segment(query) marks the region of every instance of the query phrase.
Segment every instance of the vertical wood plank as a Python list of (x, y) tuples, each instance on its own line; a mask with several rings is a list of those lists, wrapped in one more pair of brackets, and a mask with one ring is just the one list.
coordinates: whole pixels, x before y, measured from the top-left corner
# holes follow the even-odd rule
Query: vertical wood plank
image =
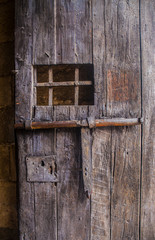
[(23, 0), (17, 0), (16, 3), (15, 10), (16, 8), (15, 37), (15, 69), (18, 71), (16, 75), (15, 90), (15, 121), (18, 122), (23, 120), (24, 119), (31, 119), (32, 111), (31, 105), (32, 87), (32, 65), (31, 67), (32, 61), (32, 7), (32, 1), (30, 0), (27, 1)]
[(32, 134), (28, 131), (27, 134), (22, 131), (18, 133), (17, 137), (18, 147), (18, 161), (19, 167), (18, 171), (19, 179), (19, 236), (20, 234), (19, 239), (21, 240), (26, 239), (30, 239), (34, 240), (36, 239), (35, 234), (35, 225), (34, 204), (34, 185), (26, 181), (26, 172), (25, 161), (26, 155), (32, 153)]
[(97, 106), (98, 110), (98, 115), (96, 112), (97, 117), (101, 117), (102, 115), (106, 115), (106, 84), (104, 75), (105, 69), (105, 56), (106, 58), (105, 52), (105, 48), (106, 44), (105, 39), (105, 1), (99, 0), (94, 0), (96, 1), (92, 1), (93, 27), (93, 53), (94, 73), (94, 97), (95, 105)]
[[(56, 240), (57, 238), (57, 202), (56, 189), (56, 185), (53, 183), (34, 183), (34, 205), (35, 225), (36, 239), (42, 240), (46, 239), (49, 240), (53, 239)], [(54, 131), (52, 130), (45, 130), (43, 131), (38, 131), (33, 133), (33, 155), (36, 156), (44, 156), (54, 154)]]
[(49, 240), (54, 239), (52, 240), (57, 240), (57, 205), (56, 190), (56, 186), (52, 183), (35, 183), (35, 187), (34, 191), (35, 197), (35, 225), (36, 235), (36, 239), (41, 240), (45, 240), (45, 239)]
[(92, 184), (91, 207), (91, 239), (94, 240), (99, 240), (103, 239), (108, 240), (110, 239), (110, 171), (111, 149), (111, 131), (110, 127), (105, 129), (96, 129), (93, 134), (92, 160)]
[(56, 50), (56, 62), (59, 63), (74, 63), (75, 61), (75, 44), (74, 40), (75, 32), (75, 2), (77, 1), (57, 0), (56, 3)]
[[(110, 238), (110, 175), (111, 153), (111, 131), (110, 127), (105, 129), (95, 129), (93, 135), (92, 158), (92, 186), (91, 209), (91, 240), (99, 240), (103, 238), (109, 240)], [(93, 25), (93, 56), (94, 70), (94, 74), (95, 86), (94, 84), (95, 92), (94, 97), (96, 108), (96, 117), (106, 116), (107, 92), (107, 86), (105, 74), (106, 50), (106, 24), (105, 13), (106, 9), (105, 7), (106, 1), (96, 0), (92, 1)], [(91, 111), (91, 107), (89, 107), (90, 115), (95, 115)]]
[(54, 10), (55, 12), (54, 5), (54, 0), (43, 0), (45, 1), (40, 0), (36, 0), (34, 1), (33, 2), (33, 60), (34, 64), (41, 64), (43, 65), (50, 64), (54, 63), (55, 59), (55, 21), (54, 16), (55, 18)]
[(81, 240), (85, 239), (89, 239), (90, 225), (90, 202), (87, 198), (84, 192), (83, 187), (81, 167), (80, 140), (80, 135), (78, 130), (68, 129), (65, 130), (59, 129), (57, 131), (57, 158), (59, 162), (58, 165), (58, 169), (60, 176), (60, 181), (58, 184), (58, 240), (68, 239), (72, 240), (76, 239)]
[[(63, 129), (57, 131), (56, 137), (57, 139), (57, 153), (60, 171), (61, 180), (58, 184), (58, 240), (69, 239), (77, 239), (81, 240), (90, 238), (90, 201), (86, 196), (83, 189), (82, 173), (80, 169), (82, 166), (81, 162), (80, 137), (78, 130), (61, 130)], [(74, 0), (76, 1), (58, 0), (56, 3), (56, 44), (57, 42), (56, 51), (56, 63), (92, 63), (92, 34), (91, 11), (91, 0), (82, 1)], [(62, 107), (59, 106), (59, 108), (55, 107), (55, 112), (56, 120), (73, 119), (82, 119), (88, 117), (88, 106), (80, 106)]]
[(69, 1), (65, 0), (57, 0), (56, 5), (56, 34), (57, 32), (56, 39), (57, 46), (56, 49), (56, 53), (57, 63), (92, 63), (92, 34), (91, 11), (91, 1), (89, 0), (82, 1), (82, 0)]
[(84, 0), (86, 1), (80, 0), (76, 0), (75, 9), (75, 37), (75, 62), (78, 63), (92, 63), (92, 57), (93, 59), (92, 52), (92, 7), (92, 1), (90, 0)]
[(138, 126), (136, 127), (125, 127), (117, 128), (113, 129), (112, 134), (112, 156), (111, 179), (111, 188), (112, 192), (111, 199), (111, 239), (115, 240), (120, 239), (139, 239), (139, 214), (140, 196), (139, 191), (140, 179), (140, 175), (141, 141), (140, 127)]
[(144, 240), (151, 239), (155, 239), (155, 189), (155, 139), (154, 135), (155, 131), (155, 116), (154, 112), (155, 94), (155, 86), (154, 82), (155, 74), (154, 64), (154, 60), (155, 38), (155, 18), (154, 14), (155, 8), (155, 3), (153, 0), (147, 1), (141, 0), (141, 32), (142, 54), (142, 71), (143, 93), (143, 112), (144, 120), (143, 127), (142, 154), (143, 152), (142, 161), (142, 183), (141, 206), (141, 239)]
[[(112, 117), (141, 117), (141, 94), (140, 71), (140, 54), (139, 19), (139, 1), (116, 1), (110, 0), (112, 1), (105, 1), (105, 23), (106, 53), (105, 68), (107, 91), (107, 116)], [(125, 128), (119, 129), (112, 129), (112, 143), (111, 176), (111, 222), (110, 226), (111, 230), (111, 239), (139, 239), (139, 213), (140, 203), (139, 199), (140, 191), (140, 173), (141, 157), (140, 140), (141, 132), (139, 128), (134, 128), (130, 127), (129, 129)], [(128, 154), (122, 149), (126, 149), (126, 148), (130, 150)]]
[(135, 0), (127, 1), (122, 0), (118, 1), (112, 0), (108, 1), (106, 0), (105, 3), (105, 54), (105, 79), (107, 86), (107, 115), (112, 117), (140, 117), (141, 113), (141, 107), (140, 76), (140, 48), (139, 25), (139, 1), (133, 1)]

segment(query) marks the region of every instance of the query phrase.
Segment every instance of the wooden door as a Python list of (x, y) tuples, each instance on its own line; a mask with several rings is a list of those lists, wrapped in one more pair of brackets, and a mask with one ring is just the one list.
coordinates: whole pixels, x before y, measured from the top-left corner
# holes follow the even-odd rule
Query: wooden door
[[(139, 239), (140, 189), (141, 157), (141, 126), (98, 127), (90, 129), (91, 125), (88, 121), (96, 119), (124, 118), (128, 120), (141, 118), (141, 89), (139, 11), (139, 1), (77, 0), (16, 0), (16, 44), (15, 48), (16, 64), (16, 120), (18, 150), (19, 176), (19, 222), (20, 240), (82, 240)], [(82, 132), (80, 127), (62, 127), (53, 128), (49, 127), (49, 123), (61, 124), (65, 121), (75, 121), (80, 121), (81, 126), (86, 126)], [(88, 163), (88, 178), (84, 174), (84, 167)], [(38, 123), (38, 127), (32, 127), (33, 122)], [(46, 122), (46, 127), (40, 127)], [(89, 154), (85, 155), (85, 149)], [(84, 190), (90, 190), (89, 194)]]

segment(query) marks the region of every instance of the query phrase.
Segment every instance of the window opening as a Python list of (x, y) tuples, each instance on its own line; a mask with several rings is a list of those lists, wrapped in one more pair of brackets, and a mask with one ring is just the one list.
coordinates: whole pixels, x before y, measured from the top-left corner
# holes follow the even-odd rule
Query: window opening
[(94, 80), (93, 64), (83, 64), (81, 65), (64, 65), (42, 66), (35, 66), (35, 73), (36, 79), (35, 78), (36, 85), (35, 83), (36, 91), (36, 104), (39, 106), (43, 106), (54, 105), (52, 106), (61, 105), (94, 105), (94, 88), (93, 84)]

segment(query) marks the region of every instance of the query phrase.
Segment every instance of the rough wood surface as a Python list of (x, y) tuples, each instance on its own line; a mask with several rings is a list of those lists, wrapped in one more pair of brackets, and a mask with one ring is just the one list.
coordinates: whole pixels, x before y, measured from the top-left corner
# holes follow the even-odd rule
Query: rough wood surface
[(127, 1), (122, 0), (118, 1), (113, 0), (107, 1), (109, 0), (105, 1), (105, 11), (104, 15), (105, 19), (105, 52), (105, 77), (107, 93), (107, 105), (106, 107), (108, 116), (127, 117), (140, 117), (141, 113), (141, 109), (140, 107), (141, 103), (140, 78), (140, 53), (139, 12), (139, 1), (133, 1), (135, 0)]
[[(35, 226), (35, 234), (37, 240), (43, 240), (45, 239), (50, 240), (52, 239), (57, 240), (57, 204), (56, 185), (53, 183), (34, 183), (34, 204)], [(33, 155), (36, 156), (46, 156), (53, 155), (55, 151), (54, 134), (53, 130), (48, 131), (46, 130), (47, 131), (34, 132), (33, 135)]]
[(35, 64), (39, 64), (43, 65), (47, 64), (51, 64), (55, 62), (55, 16), (54, 12), (55, 10), (54, 1), (56, 0), (43, 0), (45, 1), (40, 0), (36, 0), (34, 1), (33, 2), (33, 63)]
[(58, 183), (57, 188), (58, 198), (57, 202), (58, 206), (58, 240), (68, 239), (72, 240), (76, 239), (81, 240), (85, 239), (89, 239), (90, 231), (90, 201), (87, 197), (83, 189), (82, 173), (81, 168), (82, 168), (81, 163), (80, 140), (80, 135), (78, 131), (71, 129), (72, 130), (66, 129), (68, 130), (59, 129), (57, 132), (57, 151), (58, 167), (58, 171), (60, 175), (60, 183)]
[(91, 239), (94, 240), (99, 240), (103, 239), (108, 240), (110, 239), (110, 177), (110, 172), (111, 150), (111, 129), (106, 128), (108, 129), (102, 130), (104, 129), (96, 129), (93, 134), (92, 158), (92, 183), (91, 206)]
[(144, 240), (151, 239), (155, 239), (155, 113), (155, 80), (154, 56), (153, 52), (155, 48), (155, 18), (154, 14), (155, 8), (155, 1), (152, 0), (148, 1), (141, 0), (141, 32), (142, 54), (142, 71), (143, 93), (143, 114), (144, 118), (142, 148), (143, 148), (142, 163), (142, 183), (141, 206), (141, 239)]
[(16, 27), (15, 36), (15, 69), (17, 70), (15, 86), (15, 120), (19, 122), (20, 120), (25, 119), (31, 119), (32, 112), (32, 105), (31, 107), (32, 101), (31, 102), (32, 94), (32, 1), (30, 0), (27, 1), (23, 0), (17, 0), (16, 3), (16, 16), (15, 29)]
[(111, 239), (115, 240), (120, 239), (139, 239), (139, 220), (140, 198), (140, 193), (139, 195), (140, 187), (140, 172), (141, 144), (141, 140), (140, 127), (128, 127), (116, 128), (112, 130), (112, 148), (111, 179)]
[(18, 177), (19, 183), (19, 236), (20, 234), (19, 239), (22, 240), (25, 238), (35, 240), (35, 223), (34, 202), (34, 185), (26, 181), (26, 174), (25, 161), (26, 155), (32, 153), (32, 133), (29, 133), (25, 134), (25, 133), (21, 131), (17, 136), (18, 146), (18, 162), (19, 170), (18, 168), (19, 179)]
[(91, 178), (92, 172), (92, 143), (91, 130), (88, 128), (81, 128), (81, 146), (82, 164), (83, 182), (84, 186), (84, 190), (88, 198), (90, 198), (91, 194), (92, 186), (92, 182)]

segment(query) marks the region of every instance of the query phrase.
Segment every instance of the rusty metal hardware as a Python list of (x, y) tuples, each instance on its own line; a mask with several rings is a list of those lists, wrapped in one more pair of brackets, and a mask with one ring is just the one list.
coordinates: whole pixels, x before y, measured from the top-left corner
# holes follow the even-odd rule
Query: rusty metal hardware
[[(38, 122), (27, 120), (24, 122), (15, 124), (15, 129), (35, 130), (40, 129), (63, 128), (74, 128), (78, 127), (81, 128), (81, 139), (82, 161), (82, 172), (83, 176), (84, 190), (89, 199), (91, 195), (91, 175), (92, 155), (91, 151), (92, 147), (91, 136), (91, 128), (99, 127), (118, 126), (130, 126), (142, 124), (143, 120), (142, 118), (129, 118), (131, 119), (123, 118), (115, 118), (107, 119), (109, 118), (99, 119), (94, 119), (93, 117), (89, 117), (88, 119), (82, 120), (56, 121)], [(31, 181), (33, 182), (37, 181), (46, 182), (58, 182), (57, 172), (55, 172), (55, 168), (56, 164), (55, 159), (53, 155), (52, 157), (54, 159), (51, 163), (51, 157), (46, 157), (42, 160), (42, 157), (28, 158), (26, 159), (28, 172), (27, 173), (27, 181)], [(43, 163), (47, 163), (43, 167)]]
[(31, 156), (26, 157), (27, 175), (27, 181), (30, 182), (58, 182), (58, 176), (56, 159), (56, 155), (52, 155), (48, 156)]
[(131, 119), (123, 118), (111, 118), (98, 119), (88, 118), (84, 120), (78, 120), (60, 121), (51, 121), (37, 122), (29, 120), (25, 120), (27, 121), (21, 123), (17, 123), (14, 125), (15, 129), (36, 130), (39, 129), (62, 128), (67, 128), (86, 127), (92, 128), (99, 127), (118, 126), (130, 126), (142, 124), (143, 121), (142, 118), (129, 118)]

